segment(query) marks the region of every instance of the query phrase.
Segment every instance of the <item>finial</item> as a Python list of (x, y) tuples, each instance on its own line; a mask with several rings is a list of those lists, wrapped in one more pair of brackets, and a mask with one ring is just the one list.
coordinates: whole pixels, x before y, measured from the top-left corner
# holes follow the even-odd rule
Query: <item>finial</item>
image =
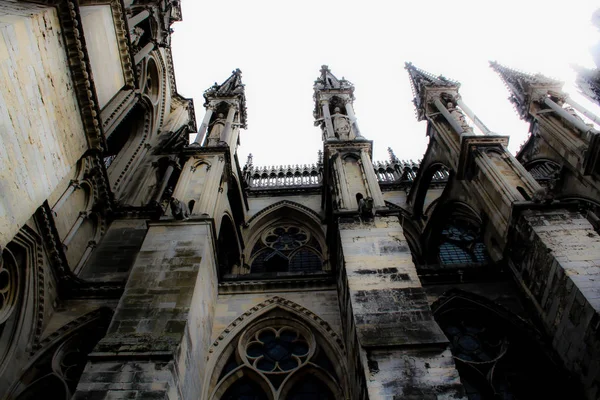
[(391, 147), (388, 147), (387, 150), (390, 158), (390, 162), (395, 163), (399, 161), (398, 159), (395, 155)]
[(247, 157), (247, 161), (243, 169), (250, 168), (253, 166), (253, 157), (252, 153), (249, 153)]

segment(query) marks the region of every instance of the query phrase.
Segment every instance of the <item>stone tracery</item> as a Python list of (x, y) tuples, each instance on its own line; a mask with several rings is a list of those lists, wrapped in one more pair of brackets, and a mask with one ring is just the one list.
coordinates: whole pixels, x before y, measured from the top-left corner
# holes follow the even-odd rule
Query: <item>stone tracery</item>
[(343, 364), (336, 360), (330, 344), (316, 330), (296, 316), (276, 306), (251, 323), (228, 344), (221, 354), (220, 368), (214, 371), (211, 399), (238, 399), (242, 398), (263, 399), (325, 399), (344, 398), (345, 377), (343, 375)]

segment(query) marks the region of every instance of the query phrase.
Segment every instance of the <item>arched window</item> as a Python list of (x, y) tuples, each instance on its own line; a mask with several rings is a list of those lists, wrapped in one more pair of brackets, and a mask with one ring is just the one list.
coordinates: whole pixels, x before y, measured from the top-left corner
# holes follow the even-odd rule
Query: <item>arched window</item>
[(463, 220), (457, 219), (451, 219), (443, 228), (440, 233), (439, 256), (439, 263), (444, 266), (455, 265), (485, 264), (488, 260), (487, 252), (482, 240), (478, 227), (473, 224)]
[(473, 209), (464, 203), (451, 202), (437, 206), (432, 216), (429, 229), (430, 235), (427, 241), (431, 249), (427, 262), (433, 269), (438, 267), (446, 268), (458, 268), (483, 266), (490, 262), (487, 249), (483, 241), (483, 224), (481, 219)]
[(254, 247), (251, 256), (251, 273), (275, 273), (280, 272), (307, 273), (321, 271), (323, 264), (321, 253), (321, 247), (309, 230), (299, 225), (298, 224), (279, 224), (270, 227), (264, 230)]
[(282, 309), (275, 307), (256, 322), (252, 323), (235, 337), (221, 354), (222, 362), (218, 362), (211, 381), (214, 386), (210, 400), (239, 399), (299, 400), (310, 399), (331, 400), (345, 398), (342, 388), (346, 379), (340, 359), (336, 360), (332, 347), (317, 330)]

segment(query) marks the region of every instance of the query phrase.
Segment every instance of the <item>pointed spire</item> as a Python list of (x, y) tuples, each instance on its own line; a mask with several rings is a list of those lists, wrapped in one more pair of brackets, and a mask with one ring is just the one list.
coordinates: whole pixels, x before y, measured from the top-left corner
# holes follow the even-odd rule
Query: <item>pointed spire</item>
[(230, 77), (228, 78), (220, 85), (216, 83), (204, 92), (204, 97), (206, 101), (204, 105), (206, 108), (211, 100), (217, 100), (221, 98), (237, 98), (240, 103), (240, 123), (242, 128), (246, 129), (247, 127), (246, 119), (247, 119), (246, 103), (244, 85), (241, 78), (242, 73), (240, 69), (235, 69), (232, 73)]
[(413, 102), (417, 110), (417, 116), (420, 121), (424, 118), (424, 103), (425, 87), (447, 87), (457, 89), (461, 86), (459, 82), (449, 79), (441, 75), (436, 76), (416, 67), (410, 62), (405, 62), (405, 68), (408, 72), (412, 90), (414, 95)]
[(532, 75), (524, 72), (509, 68), (500, 64), (495, 61), (490, 61), (490, 65), (493, 70), (499, 74), (505, 85), (509, 89), (510, 93), (509, 99), (515, 106), (521, 118), (527, 119), (528, 115), (529, 105), (532, 98), (534, 88), (544, 88), (546, 92), (549, 90), (560, 92), (562, 87), (563, 83), (557, 80), (552, 79), (539, 74)]
[(348, 81), (343, 78), (339, 79), (333, 75), (331, 71), (327, 65), (321, 65), (320, 75), (314, 83), (314, 90), (333, 89), (347, 89), (354, 90), (354, 87), (351, 82)]

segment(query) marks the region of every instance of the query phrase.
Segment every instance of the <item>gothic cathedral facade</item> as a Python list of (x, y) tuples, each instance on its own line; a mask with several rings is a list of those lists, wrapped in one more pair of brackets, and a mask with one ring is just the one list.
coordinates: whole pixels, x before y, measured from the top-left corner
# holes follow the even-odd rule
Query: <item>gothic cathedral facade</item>
[[(355, 87), (323, 65), (314, 83), (314, 132), (322, 135), (322, 148), (314, 165), (268, 167), (255, 165), (251, 155), (243, 166), (236, 152), (248, 118), (241, 70), (204, 91), (204, 120), (196, 122), (193, 101), (177, 93), (170, 46), (172, 22), (182, 19), (177, 0), (4, 0), (0, 5), (0, 113), (0, 399), (167, 399), (171, 400), (296, 399), (599, 399), (600, 391), (600, 134), (588, 120), (597, 118), (570, 98), (558, 81), (492, 63), (521, 118), (530, 124), (530, 137), (515, 157), (507, 149), (508, 137), (491, 132), (460, 96), (460, 83), (406, 64), (418, 119), (425, 121), (429, 144), (421, 163), (400, 161), (390, 149), (388, 161), (374, 162), (369, 132), (360, 130), (353, 105)], [(187, 139), (198, 131), (195, 143)]]

